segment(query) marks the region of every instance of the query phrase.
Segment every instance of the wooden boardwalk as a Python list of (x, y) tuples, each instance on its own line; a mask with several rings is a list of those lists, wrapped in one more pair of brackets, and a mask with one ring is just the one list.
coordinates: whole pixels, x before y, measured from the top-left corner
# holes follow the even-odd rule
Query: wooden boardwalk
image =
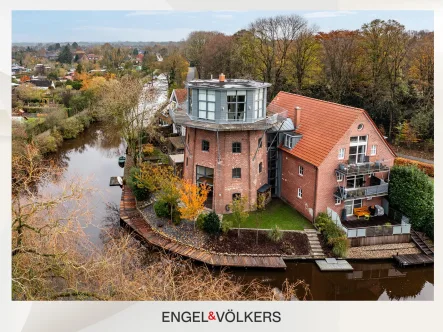
[(286, 265), (282, 257), (278, 256), (248, 255), (233, 255), (213, 253), (202, 249), (183, 244), (168, 238), (154, 231), (141, 214), (136, 207), (136, 202), (133, 194), (129, 187), (124, 186), (122, 192), (122, 198), (120, 204), (120, 218), (125, 223), (135, 232), (149, 243), (174, 253), (214, 266), (241, 267), (268, 268), (286, 268)]
[(405, 255), (395, 255), (393, 256), (394, 260), (398, 263), (399, 266), (403, 267), (412, 266), (427, 265), (434, 264), (434, 260), (433, 256), (429, 256), (424, 254), (409, 254)]

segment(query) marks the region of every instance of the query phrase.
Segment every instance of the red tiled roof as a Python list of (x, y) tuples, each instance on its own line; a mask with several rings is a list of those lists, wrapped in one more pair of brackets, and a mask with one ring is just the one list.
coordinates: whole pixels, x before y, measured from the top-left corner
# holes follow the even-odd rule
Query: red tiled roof
[(179, 104), (185, 102), (187, 97), (187, 89), (174, 89), (177, 100), (177, 104), (178, 102)]
[[(300, 125), (296, 132), (303, 135), (302, 139), (290, 150), (284, 147), (280, 147), (291, 154), (316, 166), (320, 165), (350, 127), (357, 119), (361, 114), (365, 114), (371, 123), (378, 129), (367, 114), (365, 110), (361, 109), (320, 100), (286, 92), (279, 92), (277, 96), (270, 103), (288, 110), (288, 115), (294, 122), (295, 110), (296, 106), (301, 107), (301, 112)], [(391, 151), (395, 155), (391, 148), (386, 144)]]

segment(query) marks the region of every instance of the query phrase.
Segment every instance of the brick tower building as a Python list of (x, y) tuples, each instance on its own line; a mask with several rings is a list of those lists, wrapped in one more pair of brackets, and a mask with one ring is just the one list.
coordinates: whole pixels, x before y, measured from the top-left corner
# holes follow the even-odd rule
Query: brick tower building
[(225, 213), (229, 211), (229, 205), (236, 196), (248, 197), (250, 209), (256, 202), (258, 193), (270, 192), (271, 187), (268, 183), (268, 173), (267, 132), (279, 127), (286, 119), (285, 111), (277, 106), (271, 116), (267, 116), (266, 103), (267, 89), (271, 84), (256, 81), (233, 79), (226, 79), (222, 73), (218, 79), (202, 80), (194, 80), (187, 83), (187, 97), (186, 106), (181, 109), (170, 109), (170, 115), (176, 125), (186, 127), (184, 156), (183, 177), (195, 183), (205, 183), (212, 188), (207, 201), (207, 207), (211, 208), (217, 213)]

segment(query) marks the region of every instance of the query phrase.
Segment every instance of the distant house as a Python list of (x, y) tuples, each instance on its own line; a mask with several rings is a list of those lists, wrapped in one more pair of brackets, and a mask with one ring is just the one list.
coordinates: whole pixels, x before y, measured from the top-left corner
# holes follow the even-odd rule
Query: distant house
[(47, 52), (45, 56), (48, 60), (54, 61), (57, 60), (59, 55), (58, 52)]
[[(174, 89), (172, 92), (170, 99), (170, 104), (169, 108), (175, 111), (182, 111), (184, 112), (186, 108), (187, 94), (187, 89)], [(178, 134), (181, 136), (185, 136), (186, 134), (186, 128), (183, 126), (178, 125), (175, 123), (173, 123), (173, 133)]]
[(140, 53), (142, 54), (139, 54), (137, 55), (135, 60), (137, 64), (138, 63), (142, 63), (144, 56), (144, 54)]
[(26, 70), (25, 69), (25, 68), (21, 66), (17, 65), (13, 65), (11, 69), (13, 75), (16, 74), (20, 73)]
[(38, 89), (45, 90), (49, 89), (50, 88), (55, 88), (54, 82), (45, 78), (32, 78), (30, 81), (31, 84), (35, 85)]
[(100, 59), (100, 56), (93, 54), (88, 54), (87, 57), (89, 61), (96, 61)]
[(34, 71), (38, 74), (43, 75), (52, 68), (49, 66), (43, 65), (45, 64), (36, 64), (34, 68)]

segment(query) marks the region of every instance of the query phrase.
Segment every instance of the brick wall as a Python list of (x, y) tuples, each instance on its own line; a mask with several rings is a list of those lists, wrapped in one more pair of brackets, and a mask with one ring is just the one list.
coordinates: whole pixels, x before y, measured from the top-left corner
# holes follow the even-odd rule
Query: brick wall
[[(385, 165), (392, 166), (394, 162), (394, 156), (386, 145), (383, 138), (380, 136), (370, 120), (362, 113), (337, 144), (330, 152), (327, 157), (319, 167), (317, 196), (316, 209), (316, 213), (325, 212), (328, 206), (340, 215), (344, 207), (344, 201), (335, 206), (335, 200), (333, 194), (336, 190), (338, 185), (346, 185), (346, 178), (341, 182), (337, 182), (335, 170), (341, 162), (347, 162), (349, 156), (350, 136), (363, 136), (368, 135), (367, 151), (366, 155), (370, 155), (372, 145), (377, 145), (377, 152), (375, 156), (370, 156), (369, 159), (371, 162), (379, 160)], [(372, 200), (364, 199), (362, 202), (363, 206), (375, 205), (376, 204), (380, 205), (382, 199), (378, 198), (372, 198)], [(340, 148), (345, 148), (345, 156), (343, 160), (338, 160), (338, 153)], [(377, 173), (376, 176), (380, 178), (386, 178), (388, 173)], [(361, 122), (364, 126), (362, 130), (356, 129)], [(369, 176), (365, 176), (365, 180), (369, 181)]]
[[(312, 221), (312, 216), (314, 209), (315, 183), (317, 169), (312, 165), (284, 151), (281, 150), (282, 163), (281, 198), (305, 216), (308, 220)], [(302, 188), (302, 198), (298, 198), (298, 188)], [(303, 166), (303, 176), (299, 175), (299, 166)]]
[[(212, 168), (214, 169), (214, 192), (213, 207), (216, 213), (226, 213), (225, 206), (232, 202), (232, 194), (239, 193), (243, 196), (248, 196), (250, 208), (256, 203), (257, 189), (267, 182), (266, 134), (263, 136), (263, 131), (218, 132), (218, 150), (217, 147), (217, 136), (216, 132), (192, 128), (187, 128), (187, 135), (186, 140), (192, 155), (185, 148), (184, 173), (184, 178), (196, 182), (196, 165)], [(232, 153), (232, 142), (241, 142), (241, 153)], [(232, 168), (241, 168), (241, 179), (232, 179)], [(208, 152), (202, 150), (202, 140), (206, 140), (210, 143), (210, 148)], [(258, 138), (263, 137), (262, 148), (259, 148), (254, 160), (252, 160), (256, 152), (258, 144)], [(259, 163), (262, 162), (262, 172), (259, 174)], [(218, 155), (220, 155), (220, 162), (218, 162)]]

